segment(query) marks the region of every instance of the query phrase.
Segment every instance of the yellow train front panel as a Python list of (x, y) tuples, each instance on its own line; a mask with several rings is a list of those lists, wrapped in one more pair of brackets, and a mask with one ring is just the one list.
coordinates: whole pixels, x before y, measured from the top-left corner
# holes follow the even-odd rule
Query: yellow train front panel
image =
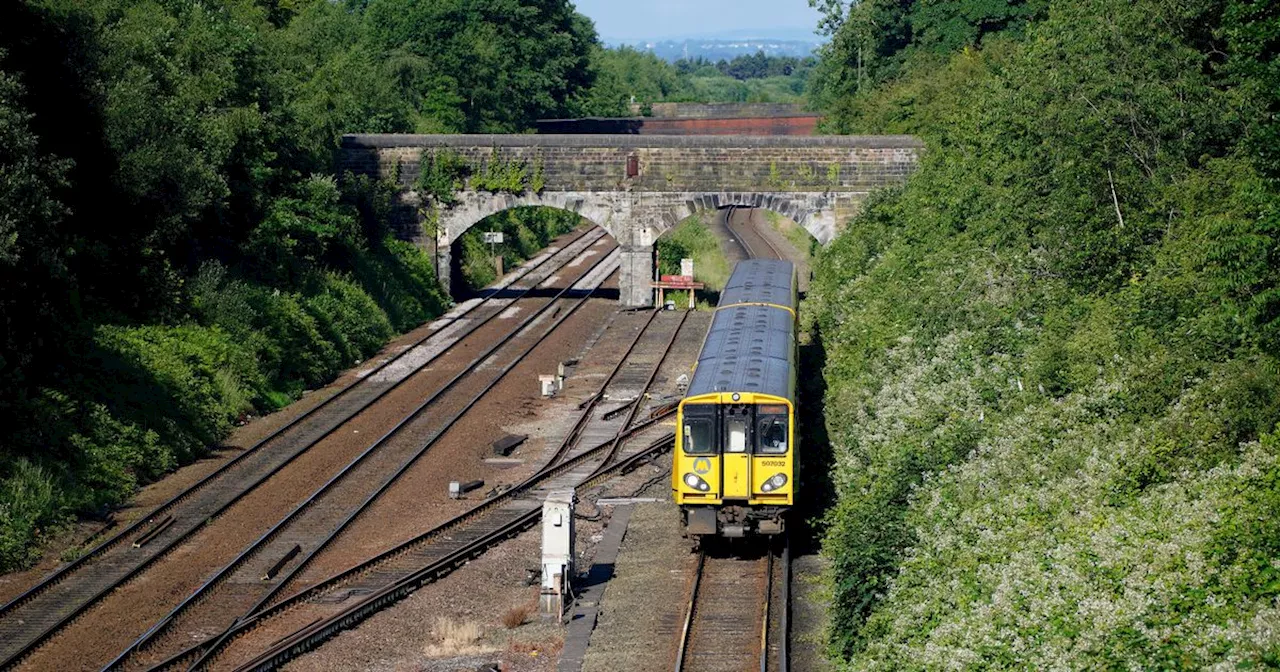
[[(789, 400), (779, 397), (748, 393), (720, 393), (687, 398), (681, 404), (677, 418), (676, 451), (673, 472), (673, 488), (677, 505), (719, 505), (729, 502), (763, 505), (788, 506), (793, 504), (794, 482), (794, 408)], [(735, 416), (730, 409), (739, 409), (739, 414)]]

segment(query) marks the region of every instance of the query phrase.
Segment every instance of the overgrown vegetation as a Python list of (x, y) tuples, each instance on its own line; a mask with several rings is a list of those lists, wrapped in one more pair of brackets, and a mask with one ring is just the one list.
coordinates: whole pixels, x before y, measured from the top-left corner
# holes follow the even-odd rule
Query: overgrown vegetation
[[(216, 0), (200, 3), (141, 0), (21, 0), (0, 5), (0, 334), (0, 420), (8, 428), (0, 448), (0, 571), (31, 563), (46, 532), (74, 514), (102, 515), (145, 483), (217, 446), (243, 416), (277, 408), (374, 352), (391, 336), (436, 315), (448, 300), (438, 291), (431, 257), (389, 235), (392, 187), (328, 174), (340, 134), (351, 132), (522, 132), (537, 118), (578, 114), (594, 77), (589, 58), (598, 47), (593, 27), (566, 2), (374, 0), (367, 2)], [(479, 171), (483, 189), (536, 188), (539, 169), (494, 161)]]
[(826, 353), (826, 420), (834, 454), (837, 503), (828, 513), (825, 552), (833, 559), (833, 652), (851, 669), (1263, 669), (1280, 665), (1280, 438), (1280, 196), (1276, 157), (1280, 15), (1274, 4), (1250, 2), (1077, 0), (1051, 3), (968, 3), (905, 3), (869, 0), (848, 11), (830, 2), (835, 35), (823, 79), (833, 127), (856, 132), (917, 133), (929, 148), (908, 186), (877, 196), (820, 257), (809, 303)]
[[(340, 135), (361, 132), (523, 132), (538, 118), (626, 114), (629, 101), (794, 99), (812, 64), (752, 58), (686, 74), (632, 52), (603, 49), (590, 22), (564, 0), (357, 0), (215, 0), (199, 3), (152, 0), (19, 0), (0, 5), (0, 312), (5, 328), (0, 334), (0, 420), (11, 429), (0, 447), (0, 571), (30, 563), (44, 534), (73, 514), (102, 515), (143, 484), (215, 447), (244, 416), (277, 408), (373, 352), (388, 338), (438, 313), (447, 299), (436, 289), (432, 258), (390, 236), (391, 187), (329, 174)], [(446, 152), (428, 157), (417, 186), (427, 197), (424, 234), (461, 186), (499, 192), (542, 191), (543, 168), (498, 155), (473, 167)], [(570, 215), (523, 212), (496, 220), (512, 241), (504, 251), (508, 264), (518, 263), (555, 235), (578, 224)], [(492, 279), (487, 247), (478, 255), (474, 236), (462, 240), (464, 273), (473, 288)]]

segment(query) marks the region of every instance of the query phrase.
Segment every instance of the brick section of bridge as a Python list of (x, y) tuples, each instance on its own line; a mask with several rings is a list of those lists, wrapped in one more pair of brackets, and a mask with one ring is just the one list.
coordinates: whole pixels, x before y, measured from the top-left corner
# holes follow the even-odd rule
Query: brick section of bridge
[(538, 120), (536, 124), (537, 132), (545, 134), (627, 134), (650, 135), (728, 135), (751, 136), (790, 135), (809, 136), (815, 134), (821, 115), (795, 115), (793, 116), (713, 118), (663, 118), (649, 117), (554, 119)]
[[(761, 117), (781, 117), (805, 114), (804, 105), (796, 103), (690, 103), (660, 102), (649, 105), (649, 115), (654, 118), (738, 118)], [(644, 105), (637, 103), (629, 104), (629, 110), (632, 115), (639, 116), (644, 114)]]
[(435, 251), (442, 282), (448, 283), (450, 244), (483, 218), (512, 207), (534, 205), (571, 209), (606, 229), (622, 247), (623, 268), (619, 286), (624, 305), (650, 305), (654, 240), (678, 222), (699, 211), (733, 205), (767, 208), (792, 219), (825, 244), (873, 189), (902, 182), (914, 171), (923, 145), (912, 136), (647, 136), (625, 135), (352, 135), (343, 137), (339, 170), (385, 178), (398, 177), (404, 191), (402, 200), (409, 212), (417, 212), (418, 196), (413, 190), (423, 154), (450, 150), (476, 168), (495, 158), (525, 163), (529, 172), (540, 165), (545, 185), (540, 193), (496, 194), (465, 189), (458, 194), (458, 204), (442, 212), (433, 242), (413, 233), (415, 221), (406, 222), (406, 236)]

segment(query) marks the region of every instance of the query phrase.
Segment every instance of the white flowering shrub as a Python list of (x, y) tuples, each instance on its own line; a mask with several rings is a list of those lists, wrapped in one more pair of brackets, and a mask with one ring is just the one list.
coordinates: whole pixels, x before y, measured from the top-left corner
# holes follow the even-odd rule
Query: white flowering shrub
[(1184, 670), (1280, 668), (1280, 359), (1280, 187), (1246, 158), (1215, 143), (1228, 119), (1251, 118), (1238, 94), (1209, 81), (1203, 15), (1213, 3), (1081, 0), (1049, 4), (1045, 19), (1028, 27), (1026, 42), (1001, 42), (905, 71), (884, 95), (851, 103), (896, 125), (876, 130), (922, 133), (928, 148), (908, 185), (873, 197), (815, 262), (816, 276), (803, 311), (825, 356), (822, 418), (829, 446), (806, 444), (818, 464), (830, 464), (834, 499), (823, 519), (824, 551), (831, 561), (832, 654), (848, 669)]
[(972, 669), (978, 667), (1033, 669), (1238, 669), (1276, 661), (1280, 651), (1280, 612), (1274, 596), (1280, 576), (1279, 539), (1259, 536), (1280, 531), (1272, 519), (1280, 502), (1280, 443), (1273, 434), (1243, 447), (1239, 457), (1203, 471), (1184, 471), (1129, 498), (1116, 490), (1128, 462), (1160, 434), (1158, 428), (1127, 426), (1089, 406), (1111, 407), (1118, 387), (1101, 387), (1094, 392), (1035, 407), (1011, 418), (967, 460), (932, 477), (916, 492), (907, 518), (915, 539), (882, 603), (864, 627), (869, 645), (853, 661), (858, 669)]

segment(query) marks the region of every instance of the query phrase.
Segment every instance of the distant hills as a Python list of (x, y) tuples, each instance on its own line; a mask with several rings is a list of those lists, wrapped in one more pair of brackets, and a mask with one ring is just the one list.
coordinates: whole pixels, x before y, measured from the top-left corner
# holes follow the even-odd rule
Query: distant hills
[(729, 60), (742, 55), (751, 55), (761, 51), (770, 56), (783, 56), (804, 57), (813, 54), (825, 41), (817, 35), (800, 31), (773, 32), (763, 37), (758, 35), (723, 33), (707, 36), (680, 37), (648, 40), (624, 40), (604, 39), (606, 44), (613, 47), (625, 45), (639, 50), (652, 52), (662, 59), (673, 62), (682, 58), (696, 59), (700, 57), (713, 61)]

